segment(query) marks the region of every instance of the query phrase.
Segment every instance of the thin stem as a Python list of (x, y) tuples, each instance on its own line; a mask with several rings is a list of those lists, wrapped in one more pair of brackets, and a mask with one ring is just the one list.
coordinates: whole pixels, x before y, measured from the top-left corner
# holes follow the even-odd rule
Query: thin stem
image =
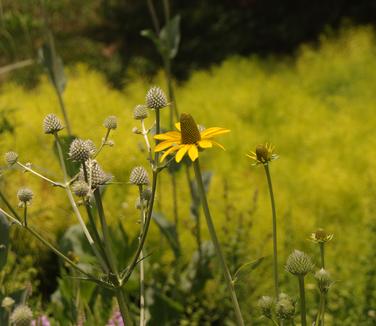
[(148, 132), (145, 127), (144, 119), (142, 119), (141, 122), (142, 134), (144, 138), (147, 149), (150, 162), (152, 161), (152, 152), (148, 136)]
[(58, 97), (59, 104), (64, 118), (64, 120), (67, 130), (68, 135), (71, 136), (72, 134), (70, 124), (65, 106), (65, 104), (63, 100), (62, 95), (58, 89), (56, 85), (53, 86), (55, 86), (55, 90)]
[(105, 145), (106, 145), (111, 129), (107, 129), (105, 136), (102, 140), (101, 144), (99, 148), (96, 152), (94, 156), (92, 157), (95, 158), (96, 158), (102, 150)]
[(269, 167), (270, 166), (266, 163), (264, 166), (268, 184), (271, 203), (272, 213), (272, 227), (273, 233), (272, 231), (273, 243), (273, 271), (274, 281), (275, 293), (275, 297), (278, 298), (279, 292), (279, 286), (278, 265), (277, 242), (277, 224), (276, 211), (275, 202), (272, 185), (271, 177)]
[(8, 208), (12, 213), (15, 216), (20, 220), (20, 219), (17, 213), (12, 206), (8, 201), (1, 191), (0, 192), (0, 197)]
[(130, 314), (125, 298), (123, 291), (121, 287), (120, 287), (116, 289), (116, 295), (120, 311), (125, 324), (125, 325), (129, 326), (133, 325), (133, 322), (131, 318), (130, 319)]
[(107, 224), (103, 207), (101, 196), (98, 188), (94, 190), (94, 195), (97, 206), (99, 216), (103, 234), (104, 249), (106, 253), (109, 263), (111, 267), (111, 271), (118, 277), (118, 272), (113, 252), (112, 253), (111, 244), (109, 230)]
[(60, 183), (56, 182), (46, 177), (32, 169), (23, 164), (19, 162), (16, 163), (23, 168), (25, 170), (37, 176), (50, 183), (54, 186), (64, 187), (65, 186)]
[(298, 276), (299, 283), (300, 299), (300, 308), (301, 320), (301, 324), (302, 326), (306, 326), (307, 325), (306, 316), (306, 310), (305, 293), (304, 280), (304, 276)]
[(322, 242), (319, 243), (320, 249), (321, 265), (321, 267), (325, 269), (325, 247), (324, 249), (325, 244)]
[(159, 34), (160, 30), (159, 22), (158, 19), (153, 2), (153, 0), (147, 0), (147, 3), (148, 7), (152, 20), (154, 27), (156, 33)]
[[(143, 249), (140, 254), (140, 326), (144, 326), (145, 324), (145, 296), (144, 275), (144, 260)], [(144, 228), (145, 217), (144, 212), (144, 208), (142, 194), (142, 185), (140, 185), (139, 188), (140, 210), (140, 237), (142, 233)]]
[(326, 296), (324, 293), (322, 296), (322, 305), (320, 315), (321, 315), (320, 320), (321, 318), (321, 326), (324, 326), (325, 322), (325, 317), (326, 301)]
[(27, 203), (24, 203), (24, 217), (23, 215), (24, 226), (27, 227)]
[(226, 264), (224, 256), (222, 252), (220, 244), (217, 237), (215, 229), (210, 212), (207, 200), (200, 167), (198, 158), (193, 162), (196, 178), (196, 179), (201, 198), (204, 212), (209, 232), (222, 268), (227, 285), (232, 301), (237, 321), (237, 324), (243, 326), (244, 323), (240, 308), (236, 294), (233, 281), (228, 268)]

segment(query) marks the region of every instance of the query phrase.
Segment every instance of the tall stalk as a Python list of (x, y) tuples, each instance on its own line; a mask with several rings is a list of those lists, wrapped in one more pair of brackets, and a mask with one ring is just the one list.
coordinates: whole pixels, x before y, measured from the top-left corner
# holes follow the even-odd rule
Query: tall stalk
[[(144, 273), (144, 258), (143, 249), (140, 254), (140, 326), (144, 326), (145, 324), (145, 298)], [(139, 188), (140, 210), (140, 237), (142, 233), (144, 228), (145, 218), (144, 209), (144, 205), (142, 195), (142, 185), (140, 185)]]
[(245, 326), (242, 315), (236, 294), (234, 286), (234, 282), (227, 266), (225, 260), (215, 229), (212, 219), (209, 207), (207, 200), (200, 167), (199, 160), (198, 157), (193, 163), (196, 179), (196, 180), (201, 198), (204, 212), (209, 232), (216, 251), (225, 279), (232, 302), (236, 317), (237, 325), (241, 326)]
[(273, 273), (274, 279), (275, 297), (278, 298), (279, 292), (279, 287), (278, 264), (277, 241), (277, 223), (276, 212), (275, 201), (274, 197), (271, 177), (268, 163), (264, 163), (264, 167), (267, 179), (270, 197), (272, 212), (272, 226), (273, 248)]
[(300, 301), (300, 308), (301, 320), (301, 324), (302, 326), (306, 326), (307, 325), (306, 316), (306, 311), (305, 292), (304, 281), (304, 277), (305, 276), (302, 275), (298, 276), (299, 283)]

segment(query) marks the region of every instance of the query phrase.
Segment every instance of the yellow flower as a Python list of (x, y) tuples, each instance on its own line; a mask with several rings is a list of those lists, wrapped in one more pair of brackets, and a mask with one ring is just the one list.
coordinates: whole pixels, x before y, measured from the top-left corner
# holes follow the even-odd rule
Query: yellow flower
[(266, 143), (265, 145), (263, 144), (257, 146), (255, 150), (255, 152), (249, 152), (251, 153), (246, 156), (250, 158), (254, 161), (254, 164), (252, 165), (266, 164), (269, 162), (278, 158), (278, 155), (274, 153), (274, 146), (270, 144)]
[(310, 240), (317, 243), (324, 243), (329, 241), (333, 239), (334, 235), (333, 234), (329, 234), (324, 230), (320, 228), (315, 232), (310, 235)]
[(225, 128), (213, 127), (200, 131), (192, 116), (186, 113), (182, 113), (180, 117), (180, 122), (175, 124), (178, 131), (170, 131), (163, 134), (154, 135), (154, 139), (163, 141), (155, 147), (155, 152), (165, 151), (160, 160), (161, 162), (169, 155), (176, 152), (175, 160), (179, 163), (187, 153), (192, 161), (194, 161), (198, 158), (198, 153), (199, 149), (203, 149), (210, 148), (214, 145), (224, 149), (222, 145), (211, 139), (214, 137), (231, 131)]

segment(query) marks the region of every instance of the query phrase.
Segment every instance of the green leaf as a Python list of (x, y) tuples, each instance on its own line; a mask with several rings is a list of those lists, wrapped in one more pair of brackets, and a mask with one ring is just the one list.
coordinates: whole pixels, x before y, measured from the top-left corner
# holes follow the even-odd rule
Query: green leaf
[(152, 213), (152, 217), (156, 223), (162, 233), (166, 238), (170, 245), (174, 253), (175, 257), (179, 257), (181, 253), (180, 248), (180, 246), (178, 240), (176, 227), (174, 224), (167, 220), (167, 218), (161, 213)]
[(180, 41), (180, 15), (176, 15), (175, 17), (170, 20), (168, 24), (161, 29), (159, 36), (159, 38), (161, 41), (165, 50), (165, 54), (169, 56), (170, 59), (173, 59), (177, 54)]
[(261, 257), (251, 262), (248, 262), (240, 266), (237, 270), (234, 275), (234, 282), (235, 282), (239, 279), (247, 275), (261, 264), (265, 257)]
[[(75, 176), (79, 171), (80, 164), (76, 162), (74, 162), (70, 159), (68, 154), (69, 150), (70, 143), (77, 137), (73, 136), (59, 136), (60, 141), (61, 143), (63, 155), (68, 175), (71, 177)], [(54, 149), (53, 147), (54, 152), (59, 160), (59, 156), (57, 146), (55, 141), (54, 144)]]
[(8, 220), (4, 214), (0, 212), (0, 271), (3, 269), (6, 264), (8, 255), (9, 245), (9, 230), (10, 224)]
[(39, 55), (40, 61), (43, 65), (47, 71), (51, 81), (57, 91), (61, 94), (64, 92), (66, 85), (67, 81), (64, 72), (64, 68), (62, 59), (58, 55), (55, 48), (52, 33), (48, 32), (48, 42), (44, 43), (42, 47), (39, 50)]

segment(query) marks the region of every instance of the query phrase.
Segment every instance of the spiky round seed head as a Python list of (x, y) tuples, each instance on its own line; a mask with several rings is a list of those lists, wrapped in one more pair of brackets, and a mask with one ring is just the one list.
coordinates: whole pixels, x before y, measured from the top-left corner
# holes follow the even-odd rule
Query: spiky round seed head
[(1, 306), (6, 309), (12, 307), (15, 302), (13, 298), (6, 296), (8, 297), (5, 297), (2, 301)]
[(33, 191), (28, 188), (22, 188), (18, 190), (17, 195), (17, 196), (20, 201), (21, 202), (27, 204), (25, 203), (29, 203), (32, 200), (33, 196)]
[(314, 276), (317, 282), (319, 289), (321, 293), (326, 294), (329, 290), (329, 289), (332, 284), (333, 283), (329, 273), (324, 269), (322, 267), (320, 270), (316, 272)]
[(139, 166), (133, 168), (130, 174), (130, 178), (129, 179), (130, 183), (131, 183), (135, 185), (148, 185), (149, 183), (149, 179), (148, 174), (145, 168), (141, 166)]
[[(112, 176), (104, 171), (101, 166), (100, 166), (96, 160), (91, 160), (86, 162), (85, 163), (86, 169), (88, 176), (88, 181), (91, 185), (92, 189), (94, 189), (101, 185), (105, 185), (107, 182), (111, 180)], [(80, 170), (79, 180), (84, 181), (85, 181), (85, 176), (82, 166)]]
[(17, 326), (30, 326), (32, 321), (33, 315), (32, 311), (31, 310), (28, 306), (24, 305), (20, 305), (15, 308), (10, 317), (10, 321), (12, 325)]
[(90, 153), (91, 158), (96, 152), (97, 150), (97, 148), (95, 144), (92, 140), (88, 139), (87, 138), (86, 143), (89, 149)]
[(90, 189), (89, 190), (89, 185), (84, 181), (80, 180), (78, 181), (77, 181), (73, 184), (72, 189), (75, 195), (79, 197), (86, 197)]
[(152, 194), (152, 190), (149, 188), (145, 188), (147, 189), (144, 189), (141, 195), (142, 199), (148, 201), (150, 200)]
[(113, 130), (117, 128), (117, 117), (115, 116), (109, 116), (104, 120), (103, 125), (104, 127), (108, 129), (113, 129)]
[(142, 120), (147, 118), (148, 116), (148, 110), (146, 106), (147, 105), (138, 105), (134, 108), (133, 115), (134, 119), (137, 120)]
[(263, 315), (268, 318), (271, 318), (272, 316), (272, 310), (274, 302), (273, 298), (272, 298), (269, 296), (262, 296), (258, 301), (258, 307), (260, 308), (262, 315)]
[(308, 273), (312, 271), (314, 268), (314, 264), (313, 264), (311, 259), (308, 255), (303, 252), (298, 250), (294, 250), (294, 252), (288, 257), (285, 269), (292, 274), (298, 276), (304, 276)]
[(51, 113), (46, 116), (43, 121), (43, 125), (44, 133), (47, 134), (53, 134), (58, 132), (64, 128), (60, 120), (56, 115)]
[(194, 144), (200, 140), (201, 140), (201, 136), (198, 127), (196, 123), (191, 115), (186, 113), (182, 113), (180, 117), (181, 136), (181, 140), (182, 144)]
[(160, 109), (165, 107), (168, 105), (166, 96), (162, 90), (161, 88), (157, 87), (153, 86), (155, 87), (150, 88), (146, 95), (146, 105), (148, 108), (155, 109)]
[(70, 146), (69, 153), (69, 157), (73, 160), (79, 162), (83, 162), (87, 161), (90, 157), (91, 150), (86, 141), (81, 139), (75, 138), (77, 139), (74, 139)]
[(11, 151), (6, 153), (5, 153), (4, 157), (5, 161), (8, 165), (9, 166), (11, 166), (17, 163), (18, 159), (18, 154), (15, 152)]
[(288, 295), (281, 293), (275, 307), (276, 314), (278, 319), (285, 320), (290, 320), (294, 317), (295, 313), (295, 303)]

